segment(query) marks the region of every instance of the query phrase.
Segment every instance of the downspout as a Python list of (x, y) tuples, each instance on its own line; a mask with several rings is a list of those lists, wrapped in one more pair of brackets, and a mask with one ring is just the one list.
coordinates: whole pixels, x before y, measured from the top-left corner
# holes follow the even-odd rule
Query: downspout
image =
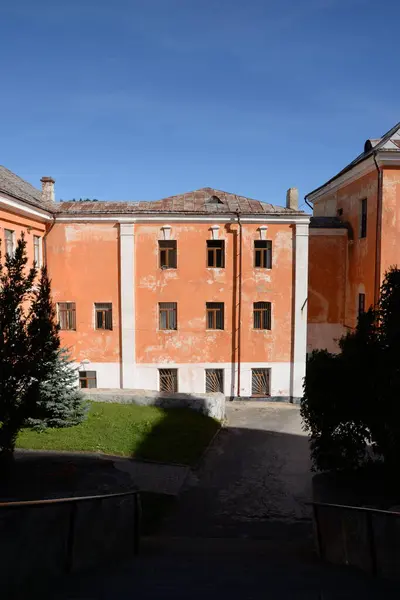
[(313, 213), (313, 206), (308, 202), (307, 197), (304, 198), (306, 205), (307, 203), (307, 205), (312, 211)]
[(373, 156), (378, 175), (377, 205), (376, 230), (375, 259), (375, 270), (374, 293), (374, 305), (376, 306), (379, 300), (380, 284), (380, 273), (381, 251), (381, 246), (380, 242), (381, 232), (382, 204), (382, 184), (383, 176), (382, 169), (378, 165), (376, 158), (376, 152), (374, 152)]
[(49, 228), (45, 233), (42, 239), (43, 241), (43, 263), (46, 267), (47, 265), (47, 237), (55, 225), (56, 217), (54, 214), (53, 217), (52, 215), (53, 220)]
[(237, 397), (240, 398), (241, 380), (241, 319), (242, 297), (242, 224), (240, 218), (240, 212), (237, 208), (236, 214), (239, 227), (239, 272), (238, 276), (239, 280), (238, 285), (238, 332), (237, 339), (238, 343), (237, 358), (238, 371), (237, 388)]

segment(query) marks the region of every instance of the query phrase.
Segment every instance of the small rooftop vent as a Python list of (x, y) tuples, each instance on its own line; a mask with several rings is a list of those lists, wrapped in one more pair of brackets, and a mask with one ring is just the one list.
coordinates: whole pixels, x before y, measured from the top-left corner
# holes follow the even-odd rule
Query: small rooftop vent
[(207, 201), (207, 204), (223, 204), (223, 203), (219, 197), (215, 195), (213, 195), (209, 197)]

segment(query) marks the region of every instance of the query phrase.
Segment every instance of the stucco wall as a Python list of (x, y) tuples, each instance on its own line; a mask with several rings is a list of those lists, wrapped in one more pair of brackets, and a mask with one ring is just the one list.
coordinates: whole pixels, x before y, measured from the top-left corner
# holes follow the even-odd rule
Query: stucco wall
[(5, 251), (5, 229), (13, 230), (15, 233), (15, 244), (21, 236), (21, 233), (24, 233), (27, 244), (26, 248), (28, 259), (28, 266), (31, 266), (34, 260), (34, 235), (43, 238), (46, 228), (45, 224), (35, 219), (14, 214), (8, 210), (2, 209), (0, 207), (0, 233), (1, 247), (2, 255)]

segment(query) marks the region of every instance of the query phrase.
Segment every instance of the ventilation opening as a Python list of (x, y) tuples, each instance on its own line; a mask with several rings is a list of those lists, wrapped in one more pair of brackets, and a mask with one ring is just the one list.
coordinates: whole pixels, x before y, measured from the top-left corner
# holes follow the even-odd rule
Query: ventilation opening
[(219, 197), (215, 195), (213, 195), (209, 197), (207, 201), (208, 204), (223, 204), (223, 203)]

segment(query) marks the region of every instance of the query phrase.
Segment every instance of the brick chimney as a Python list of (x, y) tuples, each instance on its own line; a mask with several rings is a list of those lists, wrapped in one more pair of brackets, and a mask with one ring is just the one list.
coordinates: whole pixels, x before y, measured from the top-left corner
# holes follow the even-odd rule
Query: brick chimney
[(287, 191), (286, 198), (286, 208), (295, 209), (293, 210), (298, 210), (298, 189), (294, 187), (293, 188), (289, 188)]
[(42, 199), (45, 203), (54, 202), (55, 202), (55, 193), (54, 188), (55, 180), (51, 177), (47, 177), (45, 176), (41, 178), (42, 186)]

